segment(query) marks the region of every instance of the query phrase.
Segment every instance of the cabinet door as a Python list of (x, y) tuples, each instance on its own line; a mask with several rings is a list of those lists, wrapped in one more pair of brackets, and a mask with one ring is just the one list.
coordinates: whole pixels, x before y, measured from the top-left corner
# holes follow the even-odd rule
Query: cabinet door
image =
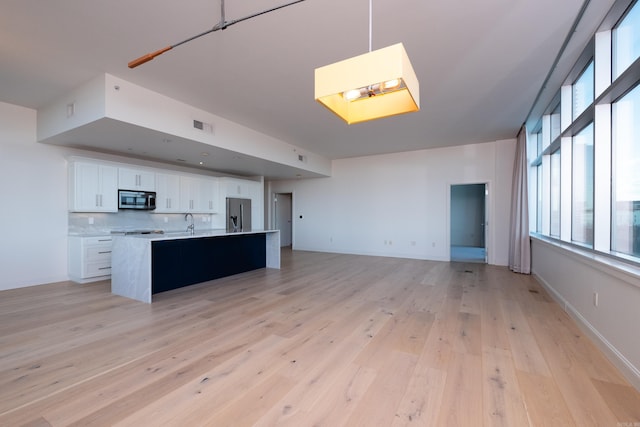
[(239, 179), (231, 178), (223, 178), (224, 192), (226, 197), (249, 198), (249, 190), (248, 181)]
[(177, 213), (181, 212), (180, 199), (180, 176), (178, 175), (158, 173), (156, 176), (156, 189), (157, 193), (156, 204), (156, 209), (152, 212), (159, 213)]
[(196, 178), (188, 176), (180, 176), (180, 207), (181, 212), (190, 212), (195, 213), (200, 212), (200, 186), (199, 188), (200, 180)]
[(112, 166), (99, 165), (99, 182), (100, 206), (103, 211), (108, 212), (117, 212), (118, 208), (118, 186), (117, 168)]
[(99, 185), (99, 173), (97, 164), (81, 163), (72, 163), (69, 168), (69, 211), (93, 211), (99, 207), (98, 191)]
[(77, 212), (117, 212), (117, 168), (113, 166), (96, 163), (82, 162), (75, 162), (70, 164), (69, 169), (69, 210)]
[(146, 191), (156, 191), (155, 174), (154, 172), (141, 169), (119, 168), (118, 173), (118, 185), (120, 189)]
[(217, 179), (211, 179), (205, 178), (201, 180), (200, 187), (200, 193), (202, 200), (201, 206), (203, 210), (202, 209), (202, 213), (217, 213), (219, 209), (218, 202), (218, 183)]
[(218, 181), (214, 178), (201, 178), (194, 176), (180, 176), (180, 202), (181, 212), (185, 212), (209, 214), (218, 212)]

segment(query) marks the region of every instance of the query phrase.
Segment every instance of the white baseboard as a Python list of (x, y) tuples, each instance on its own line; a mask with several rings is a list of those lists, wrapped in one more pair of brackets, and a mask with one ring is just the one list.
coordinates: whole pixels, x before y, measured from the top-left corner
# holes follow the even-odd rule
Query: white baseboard
[(576, 322), (582, 331), (590, 337), (598, 347), (631, 384), (635, 388), (640, 392), (640, 370), (636, 367), (621, 353), (577, 310), (559, 293), (548, 283), (541, 277), (534, 272), (532, 272), (533, 277), (549, 292), (554, 299)]

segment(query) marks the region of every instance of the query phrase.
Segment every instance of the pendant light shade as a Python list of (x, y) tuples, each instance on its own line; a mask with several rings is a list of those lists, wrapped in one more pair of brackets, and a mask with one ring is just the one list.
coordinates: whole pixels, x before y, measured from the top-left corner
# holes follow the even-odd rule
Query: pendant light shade
[(357, 123), (395, 115), (419, 111), (419, 84), (403, 44), (399, 43), (394, 45), (315, 69), (315, 99), (349, 124)]

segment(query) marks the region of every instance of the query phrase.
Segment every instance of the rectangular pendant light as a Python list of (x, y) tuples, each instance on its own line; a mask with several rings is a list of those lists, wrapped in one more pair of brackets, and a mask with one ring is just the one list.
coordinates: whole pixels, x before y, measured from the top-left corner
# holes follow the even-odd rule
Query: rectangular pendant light
[(419, 111), (419, 84), (402, 42), (394, 45), (315, 69), (315, 99), (349, 124), (357, 123), (400, 114)]

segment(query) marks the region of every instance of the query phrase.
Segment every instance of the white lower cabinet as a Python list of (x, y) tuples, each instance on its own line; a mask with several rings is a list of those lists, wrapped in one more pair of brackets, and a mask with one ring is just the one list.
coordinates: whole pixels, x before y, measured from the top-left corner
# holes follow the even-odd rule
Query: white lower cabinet
[(81, 236), (69, 236), (69, 275), (71, 280), (81, 283), (85, 283), (93, 281), (107, 279), (111, 274), (111, 259), (112, 237), (108, 235), (102, 236), (83, 237)]

